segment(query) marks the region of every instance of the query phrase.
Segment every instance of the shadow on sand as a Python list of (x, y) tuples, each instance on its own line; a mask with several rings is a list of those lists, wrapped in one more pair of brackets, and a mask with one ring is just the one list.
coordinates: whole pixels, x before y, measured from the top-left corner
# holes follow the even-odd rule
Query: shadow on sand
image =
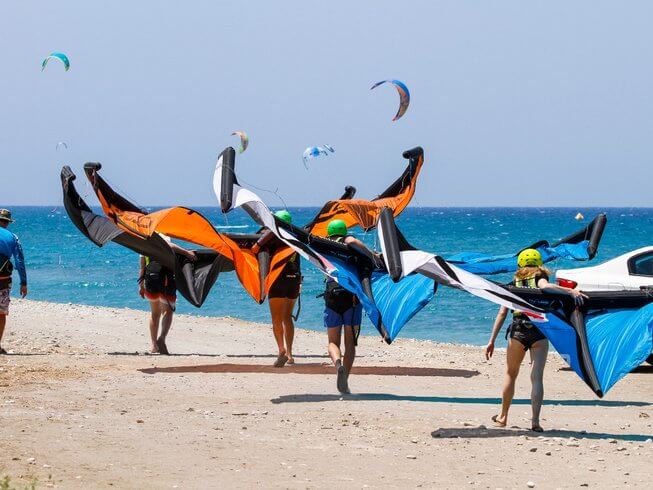
[[(276, 358), (279, 356), (276, 354), (227, 354), (226, 357), (231, 358)], [(293, 358), (321, 358), (328, 359), (329, 356), (325, 354), (305, 354), (303, 355), (294, 355)], [(356, 356), (357, 359), (366, 357), (364, 356)]]
[[(51, 354), (49, 353), (31, 353), (11, 352), (7, 352), (6, 354), (2, 354), (2, 356), (22, 356), (20, 357), (29, 356), (45, 356)], [(1, 356), (0, 359), (2, 358)]]
[(160, 354), (156, 353), (156, 354), (148, 352), (140, 352), (136, 351), (132, 352), (121, 352), (117, 351), (115, 352), (108, 352), (107, 355), (116, 356), (141, 356), (145, 357), (147, 356), (156, 357), (160, 356), (167, 357), (192, 357), (190, 356), (199, 357), (220, 357), (220, 354), (212, 354), (190, 353), (173, 353), (165, 355)]
[[(498, 405), (502, 402), (500, 398), (484, 397), (454, 397), (432, 396), (400, 395), (381, 393), (357, 393), (348, 395), (334, 394), (309, 394), (283, 395), (271, 400), (274, 404), (289, 403), (310, 403), (345, 400), (356, 401), (404, 401), (438, 403), (455, 404), (477, 404)], [(543, 405), (580, 406), (619, 407), (634, 406), (642, 407), (652, 405), (648, 402), (632, 401), (592, 400), (545, 400)], [(513, 399), (513, 405), (530, 405), (530, 399)]]
[(434, 431), (431, 434), (433, 438), (466, 438), (470, 439), (479, 438), (488, 438), (511, 437), (527, 436), (536, 437), (536, 436), (570, 438), (598, 440), (605, 439), (612, 439), (626, 441), (643, 442), (652, 437), (651, 435), (633, 434), (619, 434), (597, 433), (582, 431), (560, 430), (547, 430), (543, 433), (537, 433), (531, 430), (521, 429), (485, 428), (483, 425), (478, 427), (448, 428), (441, 428)]
[[(252, 373), (285, 374), (334, 375), (334, 369), (331, 364), (313, 363), (287, 365), (283, 368), (276, 368), (270, 365), (252, 364), (241, 364), (225, 363), (221, 364), (186, 366), (156, 367), (139, 370), (146, 374), (169, 373)], [(455, 377), (468, 378), (478, 375), (479, 371), (443, 368), (392, 367), (385, 366), (362, 366), (353, 368), (352, 375), (404, 376), (445, 377)]]

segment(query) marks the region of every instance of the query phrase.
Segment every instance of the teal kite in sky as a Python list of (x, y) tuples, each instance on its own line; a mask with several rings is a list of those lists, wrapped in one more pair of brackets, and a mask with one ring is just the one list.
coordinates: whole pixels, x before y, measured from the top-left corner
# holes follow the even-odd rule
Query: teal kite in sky
[(42, 61), (42, 72), (46, 67), (50, 60), (56, 59), (63, 63), (66, 72), (70, 69), (70, 63), (68, 57), (63, 53), (57, 52), (53, 52)]

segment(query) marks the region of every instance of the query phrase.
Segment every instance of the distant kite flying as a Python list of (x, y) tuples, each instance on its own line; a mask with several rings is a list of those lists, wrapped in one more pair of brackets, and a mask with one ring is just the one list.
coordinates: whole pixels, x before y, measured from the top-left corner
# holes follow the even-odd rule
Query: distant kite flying
[(392, 120), (395, 121), (402, 117), (407, 110), (410, 102), (410, 94), (408, 89), (406, 85), (402, 82), (398, 80), (384, 80), (379, 82), (378, 82), (371, 87), (371, 91), (372, 90), (381, 85), (385, 83), (391, 83), (396, 89), (399, 94), (400, 98), (400, 104), (398, 110), (396, 114)]
[(249, 138), (247, 134), (243, 131), (234, 131), (233, 133), (232, 131), (232, 136), (239, 136), (240, 138), (241, 143), (239, 149), (239, 153), (243, 153), (247, 148), (249, 143)]
[(327, 156), (331, 153), (335, 152), (334, 148), (327, 144), (321, 146), (309, 147), (303, 152), (303, 157), (304, 166), (308, 169), (307, 163), (309, 159), (316, 158), (320, 156)]
[(63, 53), (57, 52), (53, 52), (42, 61), (42, 72), (46, 67), (50, 61), (55, 59), (60, 61), (64, 66), (66, 72), (70, 69), (70, 63), (68, 57)]

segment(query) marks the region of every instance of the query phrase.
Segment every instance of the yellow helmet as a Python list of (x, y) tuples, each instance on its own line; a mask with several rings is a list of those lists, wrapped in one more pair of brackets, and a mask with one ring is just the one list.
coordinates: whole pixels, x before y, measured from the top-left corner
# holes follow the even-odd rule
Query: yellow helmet
[(535, 267), (543, 265), (542, 258), (540, 252), (534, 249), (526, 249), (519, 253), (517, 260), (517, 265), (520, 267), (535, 266)]

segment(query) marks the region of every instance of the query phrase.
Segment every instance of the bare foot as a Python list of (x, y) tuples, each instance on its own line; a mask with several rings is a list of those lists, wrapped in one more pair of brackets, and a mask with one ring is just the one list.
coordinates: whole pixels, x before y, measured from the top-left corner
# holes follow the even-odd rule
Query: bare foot
[(273, 365), (273, 366), (277, 368), (281, 368), (285, 365), (288, 360), (288, 358), (284, 352), (283, 354), (279, 354), (276, 360)]
[(291, 356), (289, 356), (287, 362), (288, 365), (294, 365), (295, 363), (294, 358)]
[(158, 352), (161, 354), (165, 355), (169, 355), (169, 352), (164, 338), (160, 337), (157, 341)]
[(150, 353), (155, 354), (159, 353), (159, 349), (156, 343), (153, 343), (151, 347)]
[(506, 427), (507, 423), (507, 421), (508, 420), (504, 419), (503, 420), (499, 418), (499, 415), (495, 415), (490, 419), (494, 422), (494, 426), (499, 427)]
[(543, 428), (541, 427), (539, 423), (533, 422), (532, 425), (532, 431), (537, 432), (544, 432)]

